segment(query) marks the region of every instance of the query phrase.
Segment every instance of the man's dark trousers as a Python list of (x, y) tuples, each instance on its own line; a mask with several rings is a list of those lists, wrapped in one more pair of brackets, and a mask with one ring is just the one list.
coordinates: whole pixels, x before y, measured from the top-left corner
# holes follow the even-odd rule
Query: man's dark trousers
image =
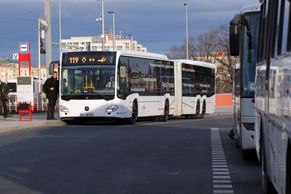
[(1, 99), (4, 113), (4, 118), (7, 118), (8, 114), (8, 111), (6, 98), (3, 98)]
[(49, 98), (48, 100), (48, 104), (47, 119), (49, 120), (54, 119), (54, 115), (56, 102), (56, 99), (52, 98)]

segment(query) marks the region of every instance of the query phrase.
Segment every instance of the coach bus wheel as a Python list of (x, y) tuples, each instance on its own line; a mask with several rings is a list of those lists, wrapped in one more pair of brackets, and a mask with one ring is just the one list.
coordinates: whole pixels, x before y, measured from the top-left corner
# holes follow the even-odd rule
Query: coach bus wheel
[(262, 163), (261, 167), (262, 171), (262, 186), (264, 193), (269, 194), (275, 194), (277, 193), (272, 183), (269, 178), (268, 172), (267, 171), (267, 167), (265, 155), (265, 150), (264, 146), (265, 148), (264, 142), (262, 142)]
[(169, 116), (169, 104), (167, 100), (165, 103), (164, 114), (165, 115), (161, 116), (160, 120), (164, 122), (166, 122), (168, 120)]
[(129, 120), (130, 123), (133, 124), (137, 121), (138, 115), (138, 106), (136, 101), (133, 102), (132, 111), (132, 116)]
[(243, 149), (243, 142), (242, 137), (243, 139), (242, 135), (242, 131), (240, 127), (239, 145), (239, 149), (241, 153), (243, 160), (248, 160), (249, 158), (249, 154), (248, 150)]

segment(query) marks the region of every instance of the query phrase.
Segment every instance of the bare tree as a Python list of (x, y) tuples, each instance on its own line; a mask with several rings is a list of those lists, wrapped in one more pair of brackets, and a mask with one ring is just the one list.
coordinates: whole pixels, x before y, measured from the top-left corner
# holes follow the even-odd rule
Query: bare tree
[(216, 57), (217, 65), (217, 77), (216, 82), (217, 82), (216, 86), (217, 90), (218, 93), (225, 92), (231, 92), (232, 90), (233, 76), (233, 69), (236, 63), (238, 63), (238, 58), (237, 58), (230, 56), (229, 39), (229, 29), (228, 27), (224, 25), (221, 25), (216, 28), (217, 33), (217, 39), (219, 47), (219, 50), (223, 52), (225, 56), (221, 57)]
[[(233, 68), (238, 59), (231, 57), (229, 53), (229, 42), (228, 27), (224, 25), (221, 25), (216, 28), (208, 31), (195, 37), (191, 37), (189, 40), (189, 56), (194, 60), (198, 60), (212, 63), (216, 64), (216, 87), (217, 93), (228, 92), (232, 91), (233, 72)], [(185, 58), (186, 54), (185, 53), (185, 42), (181, 47), (174, 46), (172, 47), (169, 54), (169, 58)]]
[[(186, 41), (180, 46), (175, 45), (171, 47), (170, 52), (167, 54), (170, 59), (186, 59)], [(188, 45), (188, 49), (189, 55), (190, 57), (195, 56), (197, 51), (196, 44), (196, 39), (193, 37), (189, 37)]]

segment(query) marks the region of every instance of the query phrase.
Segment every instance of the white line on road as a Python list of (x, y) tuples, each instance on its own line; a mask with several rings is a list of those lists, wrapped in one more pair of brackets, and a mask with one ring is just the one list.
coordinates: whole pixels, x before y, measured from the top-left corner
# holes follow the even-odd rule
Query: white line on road
[(213, 194), (234, 194), (234, 192), (229, 171), (227, 162), (222, 144), (220, 136), (219, 129), (217, 128), (211, 128), (211, 132), (212, 152), (212, 167), (213, 187)]

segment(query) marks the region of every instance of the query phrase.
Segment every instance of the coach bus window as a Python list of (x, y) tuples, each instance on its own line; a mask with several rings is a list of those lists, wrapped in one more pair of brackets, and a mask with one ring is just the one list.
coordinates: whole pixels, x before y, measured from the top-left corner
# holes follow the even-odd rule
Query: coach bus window
[(285, 54), (287, 51), (287, 41), (288, 35), (289, 17), (290, 5), (289, 1), (286, 1), (284, 14), (284, 20), (283, 29), (282, 44), (282, 54)]
[(291, 5), (290, 1), (288, 1), (289, 5), (289, 7), (288, 5), (289, 9), (288, 12), (289, 10), (288, 19), (288, 34), (287, 49), (289, 51), (291, 51), (291, 15), (290, 8), (291, 10)]
[(125, 98), (129, 95), (129, 91), (128, 89), (130, 88), (129, 83), (129, 77), (127, 65), (128, 59), (124, 57), (121, 57), (119, 61), (118, 76), (118, 88), (117, 93), (118, 97), (122, 99), (127, 99)]
[(284, 18), (285, 4), (285, 0), (280, 0), (280, 6), (279, 19), (278, 30), (279, 28), (278, 32), (277, 47), (277, 55), (281, 55), (282, 53), (282, 44), (283, 30)]
[(245, 20), (245, 24), (243, 30), (243, 50), (247, 52), (243, 52), (242, 64), (243, 72), (244, 72), (243, 77), (243, 96), (246, 97), (253, 97), (255, 88), (254, 86), (255, 82), (255, 78), (256, 58), (257, 44), (258, 34), (258, 30), (257, 25), (259, 21), (259, 15), (256, 16), (252, 15), (246, 15)]
[(194, 66), (185, 64), (182, 64), (182, 95), (185, 96), (194, 96), (198, 94), (199, 92), (199, 83), (197, 82), (195, 82), (196, 75), (195, 74)]

